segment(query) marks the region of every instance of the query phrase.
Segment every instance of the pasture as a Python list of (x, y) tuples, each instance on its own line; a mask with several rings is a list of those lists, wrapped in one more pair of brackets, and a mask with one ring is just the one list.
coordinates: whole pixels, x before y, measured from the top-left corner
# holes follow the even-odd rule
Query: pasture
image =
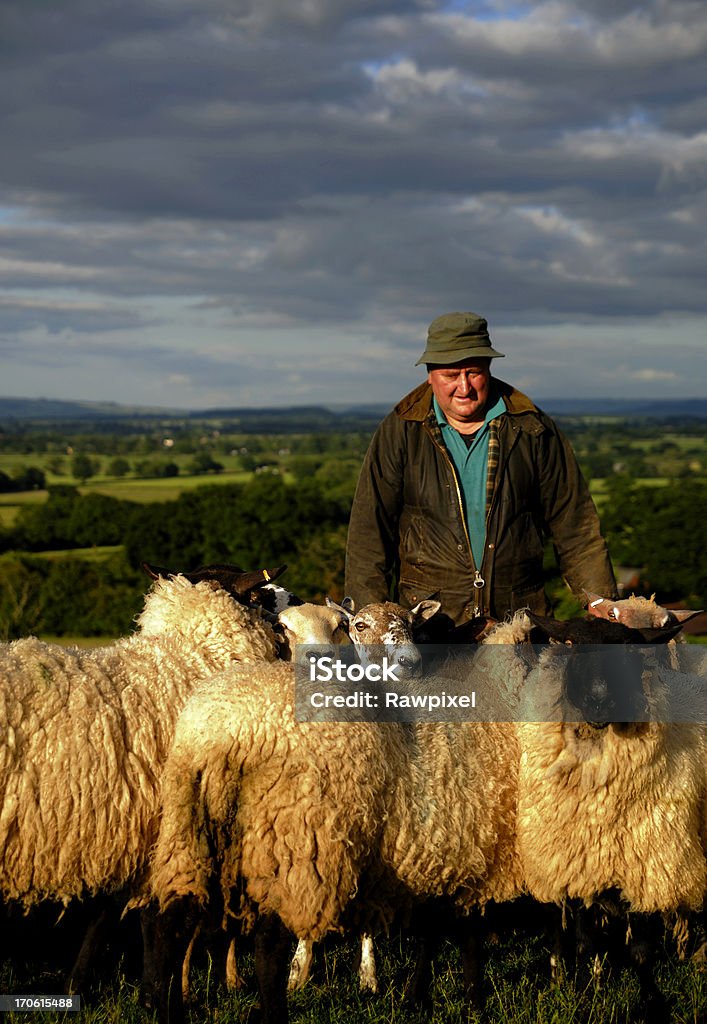
[[(289, 998), (291, 1024), (407, 1024), (424, 1021), (437, 1024), (482, 1024), (480, 1015), (465, 1016), (461, 995), (461, 968), (458, 955), (449, 943), (444, 945), (435, 967), (432, 996), (433, 1007), (429, 1016), (413, 1013), (404, 1002), (404, 989), (413, 967), (413, 944), (408, 940), (393, 937), (378, 944), (380, 992), (376, 996), (360, 994), (352, 968), (358, 944), (333, 938), (318, 955), (314, 976), (305, 989)], [(608, 980), (596, 991), (587, 968), (576, 975), (572, 983), (552, 988), (547, 978), (547, 952), (540, 934), (516, 933), (501, 935), (498, 943), (491, 948), (485, 976), (487, 1003), (485, 1024), (628, 1024), (637, 1008), (637, 985), (633, 975), (626, 973)], [(195, 973), (193, 1002), (185, 1020), (189, 1024), (246, 1024), (255, 1018), (257, 1001), (252, 973), (252, 956), (242, 959), (247, 986), (243, 992), (228, 994), (219, 984), (213, 964), (205, 957)], [(78, 1020), (83, 1024), (154, 1024), (155, 1016), (140, 1007), (137, 976), (123, 968), (114, 972), (93, 995), (83, 993), (83, 1008), (78, 1018), (74, 1014), (42, 1013), (42, 1024)], [(702, 965), (678, 961), (667, 954), (659, 968), (659, 984), (671, 1001), (671, 1024), (702, 1024), (707, 1013), (707, 972)], [(17, 978), (6, 963), (0, 970), (1, 992), (60, 992), (60, 978), (48, 969), (32, 978)], [(13, 1024), (28, 1020), (27, 1014), (10, 1013), (4, 1018)]]

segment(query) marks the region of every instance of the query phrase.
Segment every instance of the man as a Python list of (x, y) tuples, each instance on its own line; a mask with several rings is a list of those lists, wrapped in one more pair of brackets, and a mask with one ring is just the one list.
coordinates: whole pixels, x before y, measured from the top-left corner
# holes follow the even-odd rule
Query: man
[(416, 365), (427, 364), (428, 379), (402, 399), (376, 430), (362, 468), (352, 508), (347, 543), (346, 592), (360, 605), (393, 597), (410, 606), (438, 591), (444, 611), (458, 624), (485, 613), (498, 619), (523, 606), (544, 614), (549, 608), (543, 585), (542, 561), (546, 537), (551, 537), (563, 576), (577, 597), (583, 589), (607, 596), (615, 596), (615, 581), (597, 513), (570, 446), (551, 419), (525, 395), (491, 375), (490, 360), (504, 356), (492, 347), (486, 320), (473, 312), (444, 314), (430, 324), (426, 350)]

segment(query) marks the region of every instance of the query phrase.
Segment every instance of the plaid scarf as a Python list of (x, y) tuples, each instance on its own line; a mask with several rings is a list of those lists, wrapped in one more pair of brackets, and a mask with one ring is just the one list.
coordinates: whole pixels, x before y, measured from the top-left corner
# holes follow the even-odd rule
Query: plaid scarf
[(488, 518), (495, 486), (499, 461), (500, 450), (498, 430), (498, 418), (491, 421), (489, 425), (488, 460), (486, 491), (486, 515)]

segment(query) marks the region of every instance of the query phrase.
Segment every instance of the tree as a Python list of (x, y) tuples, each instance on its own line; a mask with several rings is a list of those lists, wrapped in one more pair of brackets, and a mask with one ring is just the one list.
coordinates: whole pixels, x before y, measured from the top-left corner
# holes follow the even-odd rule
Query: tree
[(65, 468), (65, 462), (63, 457), (57, 454), (53, 454), (47, 458), (45, 464), (48, 471), (54, 475), (63, 475)]
[(223, 464), (215, 461), (209, 453), (204, 451), (199, 451), (194, 457), (187, 466), (187, 471), (194, 475), (199, 475), (209, 473), (218, 473), (222, 472), (224, 468)]
[(0, 640), (5, 642), (36, 631), (40, 620), (39, 597), (41, 589), (41, 578), (34, 567), (25, 559), (3, 558), (0, 574)]
[(122, 457), (116, 457), (109, 462), (108, 469), (109, 475), (119, 478), (123, 477), (130, 471), (130, 466), (127, 460)]
[(36, 467), (31, 466), (24, 469), (21, 475), (17, 477), (18, 489), (27, 491), (34, 490), (43, 490), (46, 485), (46, 481), (44, 472)]
[(636, 486), (628, 477), (619, 475), (609, 480), (607, 500), (602, 507), (602, 522), (614, 563), (642, 567), (651, 589), (655, 590), (660, 600), (698, 599), (702, 602), (707, 601), (707, 519), (703, 511), (707, 504), (707, 485), (701, 480), (682, 479), (679, 486), (652, 487)]
[(83, 484), (85, 484), (87, 479), (94, 475), (94, 464), (92, 459), (88, 456), (82, 453), (78, 453), (72, 458), (71, 465), (71, 470), (72, 476)]

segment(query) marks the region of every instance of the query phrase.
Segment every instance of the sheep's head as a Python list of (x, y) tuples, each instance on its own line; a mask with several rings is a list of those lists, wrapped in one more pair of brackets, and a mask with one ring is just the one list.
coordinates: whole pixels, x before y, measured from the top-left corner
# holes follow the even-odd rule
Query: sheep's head
[(613, 600), (585, 591), (588, 615), (621, 623), (632, 628), (662, 628), (685, 623), (697, 615), (701, 614), (701, 610), (673, 609), (666, 609), (655, 602), (654, 595), (649, 599), (632, 595), (628, 598), (620, 600)]
[(680, 624), (661, 629), (652, 628), (634, 629), (621, 623), (600, 618), (559, 621), (532, 613), (528, 614), (535, 627), (543, 631), (547, 638), (563, 648), (551, 648), (550, 656), (556, 668), (560, 665), (562, 674), (562, 697), (570, 709), (570, 714), (578, 713), (580, 719), (598, 730), (612, 724), (645, 720), (648, 708), (643, 679), (645, 660), (642, 646), (667, 643), (681, 628)]
[(348, 620), (349, 636), (356, 647), (359, 659), (364, 664), (379, 662), (384, 655), (390, 664), (395, 665), (399, 678), (411, 679), (420, 676), (422, 669), (422, 657), (414, 641), (414, 632), (420, 624), (439, 611), (440, 602), (435, 600), (423, 600), (409, 610), (394, 602), (370, 603), (356, 612), (351, 599), (345, 599), (342, 605), (335, 606), (345, 613)]
[(284, 609), (278, 614), (275, 626), (276, 632), (280, 638), (280, 658), (291, 661), (297, 648), (297, 657), (306, 660), (311, 656), (322, 655), (322, 648), (327, 648), (335, 644), (348, 643), (348, 614), (332, 602), (322, 606), (308, 603), (301, 603)]
[(673, 623), (663, 628), (643, 627), (636, 628), (628, 626), (623, 623), (603, 618), (559, 620), (529, 612), (528, 616), (536, 629), (533, 639), (537, 638), (570, 645), (595, 644), (664, 644), (677, 635), (682, 627), (682, 623)]
[(574, 647), (568, 656), (564, 674), (564, 696), (571, 707), (580, 713), (581, 719), (596, 729), (601, 729), (613, 723), (643, 720), (649, 709), (643, 687), (643, 659), (639, 650), (631, 646), (609, 647), (602, 645), (596, 648)]
[(284, 572), (288, 566), (282, 565), (274, 568), (251, 571), (245, 571), (235, 565), (216, 563), (200, 567), (194, 571), (182, 574), (143, 562), (143, 568), (153, 580), (165, 579), (171, 576), (181, 575), (193, 584), (208, 582), (216, 588), (223, 589), (242, 604), (257, 603), (256, 593), (259, 589), (267, 586)]

